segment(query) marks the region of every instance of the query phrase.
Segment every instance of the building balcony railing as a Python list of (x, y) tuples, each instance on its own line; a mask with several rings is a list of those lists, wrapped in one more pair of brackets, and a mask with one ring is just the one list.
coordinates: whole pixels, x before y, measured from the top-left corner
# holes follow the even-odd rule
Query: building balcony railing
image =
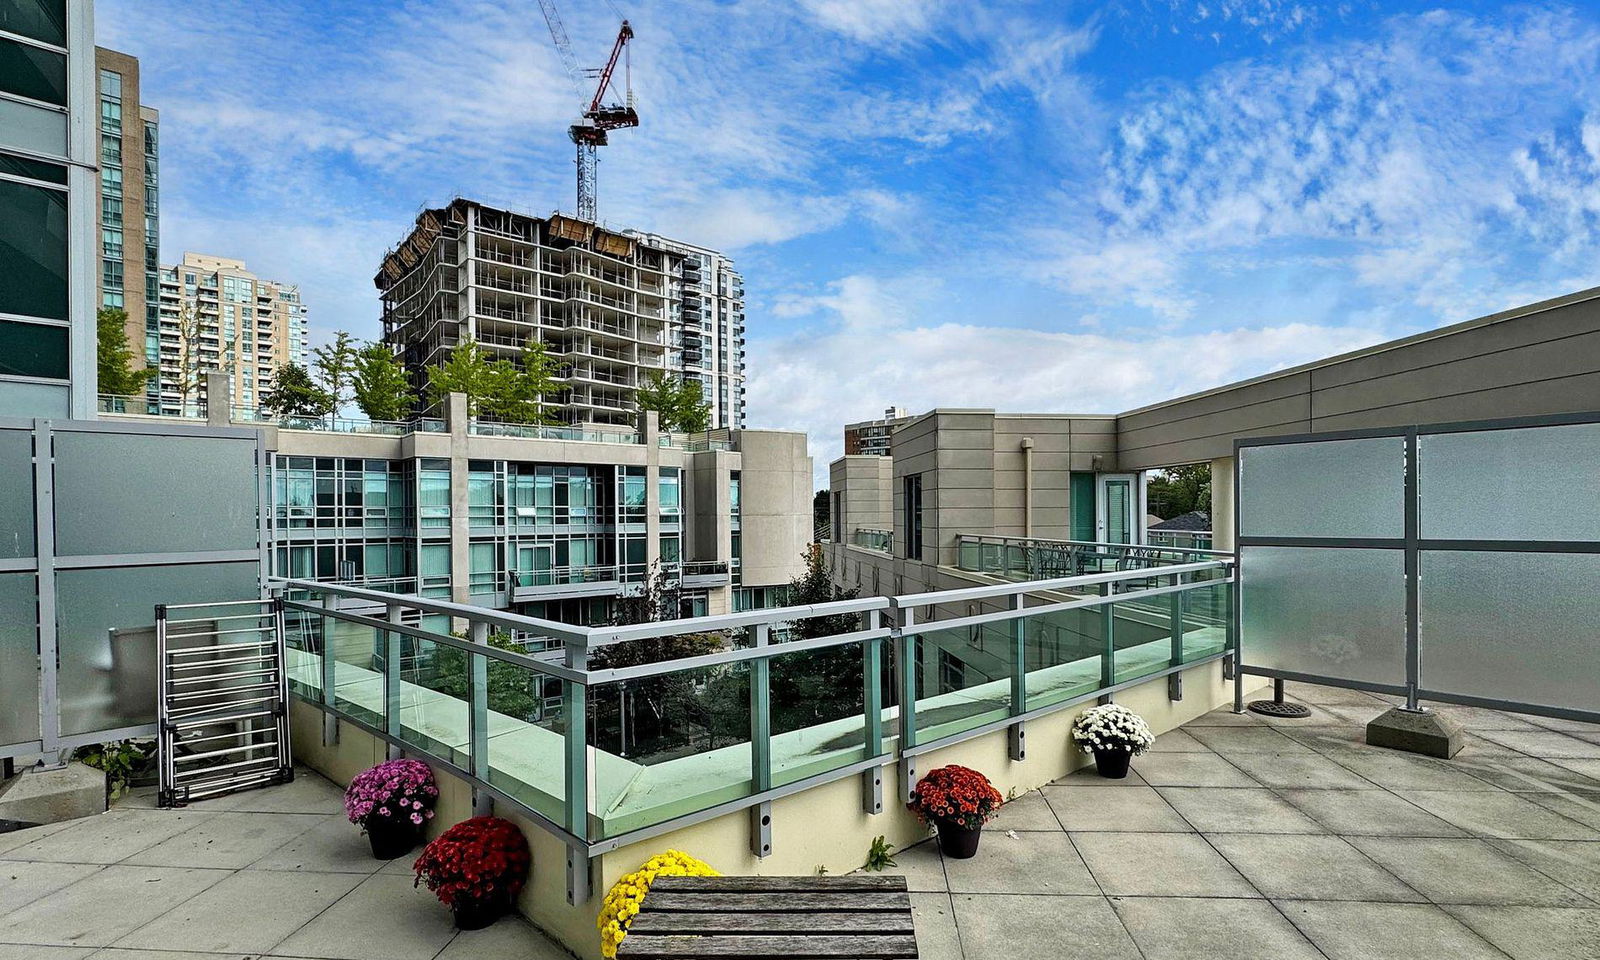
[[(824, 603), (642, 624), (586, 627), (537, 619), (491, 608), (300, 580), (271, 582), (284, 601), (291, 692), (317, 708), (469, 782), (564, 842), (579, 861), (716, 816), (723, 816), (846, 778), (858, 778), (869, 810), (886, 806), (883, 768), (1026, 723), (1233, 654), (1232, 563), (1216, 561), (1066, 579)], [(611, 655), (625, 643), (692, 636), (698, 653), (708, 637), (721, 641), (715, 653), (639, 664)], [(562, 578), (625, 577), (614, 567), (511, 572), (511, 586), (557, 586)], [(552, 690), (551, 709), (537, 716), (504, 710), (490, 690)], [(514, 633), (561, 657), (507, 651), (481, 641), (492, 631)], [(468, 637), (403, 624), (412, 613), (466, 621)], [(627, 710), (627, 701), (650, 702), (658, 691), (689, 700), (666, 714)], [(836, 632), (800, 640), (797, 624), (827, 617)], [(386, 605), (388, 620), (347, 610), (344, 602)], [(590, 896), (581, 870), (568, 888), (575, 904)], [(556, 763), (527, 763), (529, 756), (562, 758)]]
[(893, 548), (893, 535), (892, 531), (869, 529), (856, 529), (853, 535), (853, 543), (857, 546), (886, 553), (891, 553)]
[(643, 442), (640, 435), (632, 432), (595, 430), (576, 427), (527, 424), (503, 423), (473, 419), (469, 425), (469, 433), (476, 435), (513, 438), (638, 445)]
[(1007, 579), (1024, 580), (1071, 576), (1117, 571), (1143, 570), (1193, 562), (1233, 559), (1230, 553), (1185, 547), (968, 535), (957, 536), (957, 567), (962, 570), (987, 574)]
[(1183, 530), (1147, 530), (1147, 541), (1152, 545), (1207, 550), (1212, 549), (1213, 543), (1212, 531), (1208, 530), (1187, 531)]

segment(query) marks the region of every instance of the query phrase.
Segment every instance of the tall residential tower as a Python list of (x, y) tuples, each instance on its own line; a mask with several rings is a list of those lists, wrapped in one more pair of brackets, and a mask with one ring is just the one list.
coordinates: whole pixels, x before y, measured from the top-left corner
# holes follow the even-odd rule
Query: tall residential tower
[[(141, 104), (139, 60), (124, 53), (96, 47), (96, 77), (99, 113), (98, 128), (100, 177), (98, 307), (122, 309), (127, 313), (126, 331), (135, 369), (157, 366), (160, 319), (159, 296), (159, 195), (158, 111)], [(159, 387), (153, 381), (146, 389), (153, 403)]]

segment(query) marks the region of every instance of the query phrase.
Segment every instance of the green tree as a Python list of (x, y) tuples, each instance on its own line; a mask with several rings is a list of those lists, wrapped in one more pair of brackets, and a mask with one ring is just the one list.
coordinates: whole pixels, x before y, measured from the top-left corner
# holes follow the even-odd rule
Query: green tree
[(354, 339), (346, 331), (335, 331), (334, 342), (314, 348), (312, 365), (318, 384), (333, 400), (331, 414), (349, 400), (348, 392), (356, 370), (358, 351)]
[(545, 408), (547, 398), (558, 393), (561, 388), (555, 381), (562, 365), (549, 355), (543, 343), (532, 339), (525, 342), (520, 361), (498, 360), (490, 362), (488, 376), (489, 389), (480, 404), (480, 411), (484, 416), (511, 423), (545, 424), (555, 419)]
[(688, 433), (702, 432), (710, 428), (710, 407), (698, 382), (673, 376), (659, 370), (652, 373), (636, 391), (636, 402), (641, 412), (639, 428), (643, 427), (642, 411), (657, 410), (660, 429)]
[[(772, 660), (769, 670), (773, 729), (790, 730), (832, 721), (848, 715), (858, 714), (864, 708), (862, 655), (860, 645), (850, 644)], [(810, 605), (855, 599), (860, 595), (857, 588), (843, 589), (836, 585), (819, 545), (812, 545), (802, 555), (805, 565), (803, 573), (791, 580), (787, 603), (792, 606)], [(845, 614), (801, 619), (792, 623), (787, 634), (790, 640), (821, 638), (861, 630), (860, 614)]]
[(318, 418), (329, 416), (335, 408), (335, 397), (316, 383), (307, 369), (293, 363), (287, 363), (280, 366), (275, 372), (270, 386), (262, 393), (260, 406), (262, 410), (280, 417)]
[(132, 370), (134, 354), (128, 344), (126, 329), (127, 313), (120, 308), (101, 308), (97, 314), (97, 376), (99, 393), (120, 396), (143, 394), (146, 385), (159, 373), (155, 368)]
[(493, 405), (492, 397), (497, 385), (492, 365), (477, 342), (469, 337), (454, 348), (444, 365), (429, 368), (426, 395), (428, 406), (443, 407), (450, 393), (463, 393), (467, 399), (468, 414), (475, 417), (479, 414), (486, 396)]
[(370, 343), (355, 353), (351, 386), (355, 401), (362, 411), (373, 420), (397, 421), (405, 419), (412, 411), (414, 399), (410, 380), (404, 368), (395, 358), (391, 350), (381, 343)]
[(1209, 512), (1211, 508), (1211, 477), (1209, 464), (1192, 464), (1167, 469), (1152, 478), (1147, 487), (1147, 503), (1151, 512), (1165, 520), (1196, 510)]
[[(528, 722), (543, 721), (542, 675), (521, 666), (490, 658), (486, 664), (487, 684), (487, 701), (494, 712)], [(445, 695), (463, 700), (469, 700), (468, 653), (457, 648), (436, 644), (433, 651), (434, 689)], [(487, 637), (489, 646), (502, 650), (527, 654), (527, 647), (504, 632), (492, 632)], [(455, 633), (462, 639), (468, 638), (466, 633)]]

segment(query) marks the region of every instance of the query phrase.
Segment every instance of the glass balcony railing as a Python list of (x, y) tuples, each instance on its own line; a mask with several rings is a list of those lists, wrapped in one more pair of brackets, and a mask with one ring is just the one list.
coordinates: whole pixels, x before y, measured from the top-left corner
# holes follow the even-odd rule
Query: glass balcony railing
[(1160, 530), (1148, 530), (1147, 535), (1148, 543), (1155, 546), (1163, 546), (1205, 550), (1210, 550), (1213, 546), (1212, 532), (1208, 530), (1187, 531), (1181, 530), (1164, 531)]
[(852, 542), (857, 546), (887, 553), (891, 553), (893, 548), (893, 531), (866, 529), (857, 529), (854, 533)]
[(1190, 547), (1174, 547), (1149, 544), (1127, 544), (971, 535), (957, 536), (957, 568), (1012, 580), (1034, 580), (1111, 572), (1148, 569), (1211, 560), (1232, 560), (1230, 553)]
[[(1001, 584), (896, 597), (878, 597), (634, 625), (586, 627), (541, 620), (490, 608), (304, 580), (272, 581), (284, 601), (291, 687), (298, 696), (503, 797), (579, 851), (600, 852), (695, 822), (712, 810), (727, 813), (1014, 726), (1232, 653), (1233, 565), (1216, 560), (1036, 582)], [(619, 576), (613, 567), (513, 572), (512, 584), (554, 584), (564, 577)], [(359, 611), (375, 604), (399, 606), (406, 626), (391, 625)], [(628, 643), (648, 639), (669, 658), (640, 663)], [(513, 634), (527, 653), (488, 644), (491, 631)]]
[(474, 419), (469, 426), (469, 433), (476, 435), (533, 439), (626, 444), (636, 445), (643, 442), (641, 435), (633, 432), (592, 430), (574, 427), (490, 422)]

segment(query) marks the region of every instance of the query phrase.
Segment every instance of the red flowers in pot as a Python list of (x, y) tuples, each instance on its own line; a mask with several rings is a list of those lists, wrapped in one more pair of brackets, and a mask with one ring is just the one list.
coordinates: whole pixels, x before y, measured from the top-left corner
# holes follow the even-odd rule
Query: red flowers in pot
[(908, 805), (924, 823), (933, 823), (938, 831), (941, 851), (952, 858), (965, 859), (975, 855), (983, 824), (992, 818), (1005, 800), (985, 776), (977, 771), (958, 765), (949, 765), (931, 771), (918, 782)]
[(476, 817), (457, 824), (429, 843), (415, 863), (416, 884), (425, 883), (454, 914), (459, 929), (477, 929), (488, 925), (510, 910), (513, 899), (526, 882), (531, 864), (531, 855), (526, 838), (512, 822), (497, 817)]

